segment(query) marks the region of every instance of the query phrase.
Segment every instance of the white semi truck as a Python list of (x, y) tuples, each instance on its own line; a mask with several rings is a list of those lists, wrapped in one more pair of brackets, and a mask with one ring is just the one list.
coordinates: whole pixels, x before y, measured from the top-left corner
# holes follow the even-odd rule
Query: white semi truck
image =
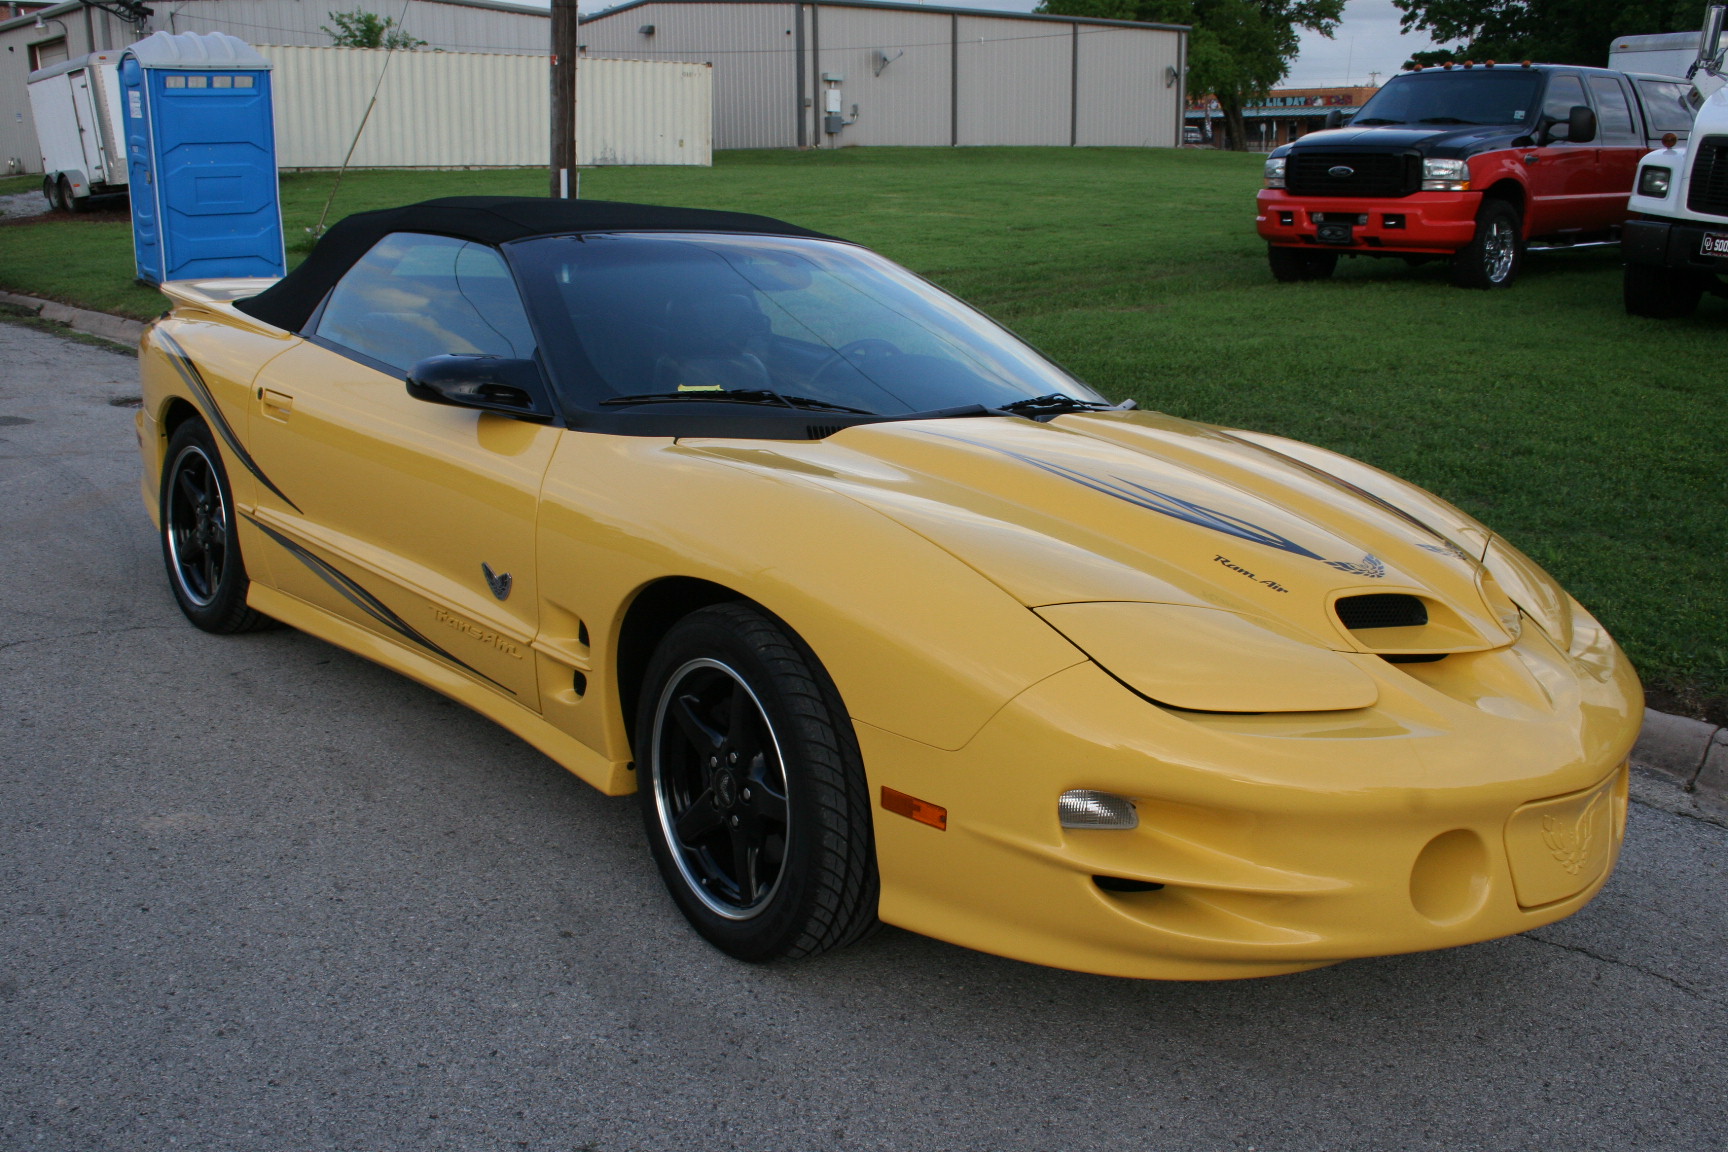
[(1683, 141), (1671, 134), (1662, 147), (1642, 157), (1628, 205), (1633, 217), (1623, 229), (1624, 305), (1630, 315), (1670, 319), (1692, 314), (1705, 293), (1728, 297), (1728, 89), (1725, 85), (1723, 32), (1725, 7), (1712, 6), (1697, 42), (1696, 60), (1686, 73), (1693, 86), (1691, 101), (1697, 109), (1689, 138)]
[(28, 79), (28, 94), (44, 167), (43, 194), (56, 210), (77, 212), (85, 209), (94, 197), (127, 192), (128, 176), (122, 103), (117, 67), (121, 53), (116, 51), (94, 53), (32, 72)]

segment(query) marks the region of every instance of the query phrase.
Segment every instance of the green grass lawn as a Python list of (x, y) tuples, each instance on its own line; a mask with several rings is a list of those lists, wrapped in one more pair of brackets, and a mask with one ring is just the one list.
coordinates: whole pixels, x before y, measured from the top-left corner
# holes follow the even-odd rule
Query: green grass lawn
[(0, 196), (40, 190), (43, 178), (39, 175), (0, 176)]
[[(1451, 289), (1441, 265), (1412, 269), (1397, 261), (1345, 261), (1330, 282), (1273, 284), (1252, 221), (1260, 158), (1207, 151), (1019, 149), (856, 149), (827, 152), (720, 153), (713, 169), (601, 169), (583, 173), (584, 196), (758, 211), (869, 244), (990, 311), (1109, 395), (1200, 420), (1272, 431), (1325, 445), (1405, 476), (1451, 499), (1529, 552), (1607, 623), (1634, 657), (1661, 706), (1690, 711), (1728, 709), (1728, 375), (1723, 366), (1728, 303), (1708, 298), (1697, 317), (1676, 323), (1629, 319), (1620, 308), (1618, 253), (1608, 250), (1532, 256), (1514, 289), (1489, 294)], [(143, 317), (160, 312), (161, 296), (132, 284), (129, 226), (118, 216), (0, 226), (0, 286)], [(545, 194), (546, 176), (541, 171), (349, 173), (330, 217), (438, 195), (488, 193)], [(328, 173), (284, 177), (284, 212), (293, 260), (303, 253), (333, 182)]]

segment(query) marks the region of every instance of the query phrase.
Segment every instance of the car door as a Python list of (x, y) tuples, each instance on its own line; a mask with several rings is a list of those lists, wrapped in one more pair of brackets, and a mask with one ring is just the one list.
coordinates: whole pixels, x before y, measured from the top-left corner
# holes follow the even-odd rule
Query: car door
[(1554, 72), (1549, 79), (1540, 121), (1559, 121), (1561, 138), (1528, 149), (1524, 156), (1531, 199), (1528, 207), (1526, 233), (1531, 237), (1561, 235), (1589, 231), (1602, 215), (1600, 178), (1597, 172), (1597, 147), (1594, 142), (1574, 143), (1563, 138), (1571, 107), (1590, 104), (1580, 74)]
[(1637, 121), (1628, 80), (1614, 75), (1594, 74), (1589, 77), (1588, 85), (1598, 117), (1598, 169), (1603, 197), (1600, 207), (1599, 222), (1605, 228), (1622, 224), (1627, 217), (1627, 201), (1631, 193), (1639, 161), (1647, 150), (1641, 128)]
[(254, 383), (253, 454), (276, 490), (264, 492), (257, 514), (261, 529), (291, 557), (271, 557), (277, 586), (356, 625), (426, 655), (537, 709), (533, 640), (538, 624), (534, 540), (541, 481), (561, 432), (550, 425), (415, 399), (404, 388), (407, 369), (426, 357), (450, 353), (532, 358), (535, 344), (516, 287), (497, 250), (447, 237), (397, 232), (378, 242), (337, 284), (309, 322), (302, 340), (267, 366)]

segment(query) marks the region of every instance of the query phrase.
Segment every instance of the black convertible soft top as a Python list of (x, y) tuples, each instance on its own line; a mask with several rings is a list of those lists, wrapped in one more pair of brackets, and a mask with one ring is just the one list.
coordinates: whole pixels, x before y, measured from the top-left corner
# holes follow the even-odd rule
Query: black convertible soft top
[(351, 215), (331, 227), (304, 261), (279, 282), (258, 295), (235, 303), (235, 308), (286, 331), (299, 331), (337, 280), (384, 236), (396, 232), (430, 233), (492, 245), (534, 236), (607, 231), (675, 231), (749, 233), (829, 239), (833, 238), (768, 217), (744, 213), (602, 201), (520, 197), (480, 196), (441, 198), (395, 208)]

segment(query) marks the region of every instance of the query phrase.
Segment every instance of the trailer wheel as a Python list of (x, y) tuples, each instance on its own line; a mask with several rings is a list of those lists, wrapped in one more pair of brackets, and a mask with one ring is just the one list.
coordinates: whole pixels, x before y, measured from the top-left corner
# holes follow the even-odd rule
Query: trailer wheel
[(1455, 286), (1476, 289), (1506, 288), (1515, 280), (1520, 269), (1524, 250), (1521, 213), (1515, 206), (1503, 200), (1493, 199), (1484, 204), (1477, 218), (1475, 234), (1471, 242), (1453, 256), (1452, 279)]
[(1669, 319), (1691, 315), (1696, 309), (1704, 288), (1703, 280), (1694, 273), (1638, 264), (1626, 264), (1622, 281), (1624, 306), (1626, 314), (1648, 318)]
[(1290, 246), (1268, 245), (1268, 263), (1274, 279), (1279, 282), (1286, 283), (1329, 278), (1335, 270), (1338, 260), (1338, 253), (1327, 251), (1314, 251)]
[(54, 176), (50, 175), (44, 177), (41, 189), (43, 196), (49, 207), (49, 211), (57, 211), (61, 208), (58, 196), (58, 185), (57, 180)]
[(78, 214), (86, 212), (89, 208), (89, 197), (79, 197), (74, 195), (69, 181), (63, 175), (60, 179), (60, 192), (63, 202), (63, 209), (69, 213)]

